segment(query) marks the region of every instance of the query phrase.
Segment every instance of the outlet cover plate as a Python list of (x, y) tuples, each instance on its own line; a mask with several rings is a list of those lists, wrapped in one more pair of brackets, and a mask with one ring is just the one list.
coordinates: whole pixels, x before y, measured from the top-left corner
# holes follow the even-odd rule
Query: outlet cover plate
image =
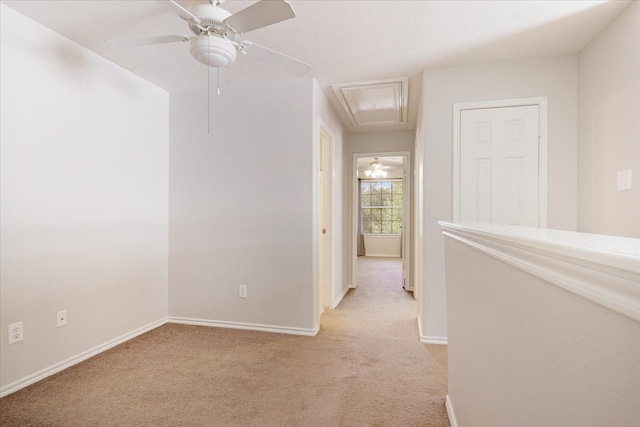
[(8, 335), (9, 345), (23, 340), (24, 338), (23, 326), (23, 322), (16, 322), (8, 325)]
[(239, 292), (238, 297), (241, 298), (247, 298), (247, 285), (239, 285)]
[(56, 322), (57, 328), (59, 328), (67, 325), (67, 311), (66, 309), (57, 312), (57, 324)]

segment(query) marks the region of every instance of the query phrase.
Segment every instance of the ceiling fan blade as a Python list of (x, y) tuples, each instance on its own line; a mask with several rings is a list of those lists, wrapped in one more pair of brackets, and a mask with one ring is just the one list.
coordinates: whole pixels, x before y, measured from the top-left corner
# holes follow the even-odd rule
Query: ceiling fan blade
[(175, 1), (173, 0), (154, 0), (157, 2), (169, 7), (173, 12), (182, 18), (188, 21), (192, 21), (198, 24), (201, 24), (201, 20)]
[(285, 0), (262, 0), (236, 13), (224, 20), (224, 24), (236, 33), (245, 33), (289, 19), (294, 18), (296, 15), (291, 5)]
[(120, 48), (129, 48), (150, 45), (171, 43), (178, 42), (186, 42), (192, 39), (192, 37), (185, 35), (168, 35), (164, 36), (158, 36), (139, 38), (108, 40), (104, 43)]
[(244, 52), (253, 58), (275, 66), (294, 75), (302, 76), (309, 73), (311, 67), (307, 64), (268, 48), (251, 42), (243, 41), (241, 45), (244, 45)]

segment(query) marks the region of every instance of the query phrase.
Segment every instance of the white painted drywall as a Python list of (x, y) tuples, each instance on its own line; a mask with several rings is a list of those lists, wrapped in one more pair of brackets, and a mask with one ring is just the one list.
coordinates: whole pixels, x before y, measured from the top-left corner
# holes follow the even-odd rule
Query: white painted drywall
[(425, 70), (423, 77), (422, 116), (418, 123), (424, 133), (423, 172), (424, 196), (424, 261), (422, 326), (424, 335), (432, 337), (446, 337), (446, 299), (444, 269), (444, 244), (437, 221), (452, 219), (452, 116), (454, 103), (534, 97), (548, 97), (548, 228), (576, 230), (577, 122), (577, 59), (575, 55), (565, 56), (490, 64), (486, 64)]
[[(585, 232), (633, 237), (640, 237), (640, 2), (635, 1), (629, 6), (602, 32), (578, 54), (579, 111), (578, 146), (578, 229)], [(616, 180), (618, 171), (628, 169), (633, 170), (633, 189), (625, 191), (617, 191)]]
[[(349, 155), (346, 161), (348, 169), (348, 175), (349, 195), (347, 208), (349, 213), (349, 220), (347, 226), (347, 231), (349, 240), (345, 247), (349, 247), (349, 257), (355, 249), (352, 245), (353, 221), (351, 217), (353, 210), (353, 178), (354, 174), (353, 167), (353, 155), (356, 153), (374, 153), (397, 152), (406, 151), (411, 153), (411, 164), (409, 170), (413, 172), (415, 131), (409, 131), (362, 132), (350, 134), (348, 143)], [(414, 232), (411, 231), (409, 246), (412, 252), (414, 249), (413, 240)], [(414, 183), (412, 179), (410, 197), (411, 202), (413, 203)], [(410, 217), (410, 223), (414, 225), (414, 210), (411, 208)], [(415, 283), (413, 276), (414, 272), (412, 267), (409, 273), (411, 283)], [(413, 253), (409, 254), (413, 262)]]
[[(169, 315), (175, 317), (296, 328), (312, 331), (317, 325), (317, 280), (313, 273), (317, 228), (314, 222), (317, 209), (313, 198), (317, 158), (314, 154), (313, 80), (308, 78), (268, 82), (234, 82), (223, 88), (221, 96), (212, 95), (210, 135), (208, 129), (207, 92), (177, 92), (171, 94), (170, 182), (169, 189), (170, 208)], [(248, 285), (248, 299), (238, 299), (238, 284)]]
[[(621, 427), (636, 427), (640, 418), (638, 399), (640, 392), (640, 322), (562, 288), (449, 237), (445, 237), (449, 336), (448, 356), (450, 401), (459, 427), (536, 427), (543, 426), (588, 427), (612, 426)], [(536, 248), (544, 250), (544, 239), (536, 239)], [(557, 268), (558, 264), (552, 261), (546, 267)], [(604, 256), (597, 261), (606, 263)], [(568, 246), (575, 244), (567, 238)]]
[(349, 140), (349, 151), (351, 154), (356, 153), (366, 153), (389, 152), (408, 151), (413, 152), (414, 145), (415, 131), (386, 131), (384, 132), (361, 132), (351, 134)]
[[(333, 307), (338, 299), (350, 285), (349, 266), (350, 262), (349, 251), (350, 240), (347, 232), (350, 216), (345, 206), (348, 206), (349, 188), (350, 181), (346, 161), (348, 157), (348, 133), (339, 117), (332, 107), (315, 79), (313, 87), (314, 125), (314, 146), (319, 150), (320, 127), (328, 132), (334, 140), (334, 144), (332, 148), (332, 171), (330, 171), (334, 188), (332, 204), (333, 210), (332, 229), (328, 231), (332, 242), (333, 254), (333, 300), (326, 305)], [(314, 202), (318, 199), (314, 191)]]
[(401, 243), (402, 239), (400, 235), (386, 235), (364, 234), (365, 256), (372, 257), (401, 257)]
[(417, 123), (414, 146), (414, 156), (413, 179), (414, 183), (412, 200), (413, 206), (413, 220), (412, 218), (413, 237), (412, 272), (414, 280), (414, 297), (418, 302), (418, 317), (419, 327), (422, 328), (422, 318), (424, 314), (424, 300), (423, 296), (424, 290), (424, 214), (424, 132), (423, 97), (421, 97), (418, 104)]
[[(0, 46), (1, 98), (1, 275), (0, 378), (4, 386), (167, 316), (168, 139), (169, 97), (168, 93), (5, 6), (0, 4), (1, 26)], [(7, 341), (7, 323), (24, 321), (24, 341), (8, 346)], [(68, 313), (68, 326), (56, 329), (56, 312), (65, 309)]]

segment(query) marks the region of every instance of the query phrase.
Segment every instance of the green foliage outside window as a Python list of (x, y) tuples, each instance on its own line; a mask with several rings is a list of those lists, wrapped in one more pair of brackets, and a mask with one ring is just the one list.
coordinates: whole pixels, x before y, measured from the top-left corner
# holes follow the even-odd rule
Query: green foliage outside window
[(362, 232), (365, 234), (401, 234), (403, 191), (403, 181), (361, 181)]

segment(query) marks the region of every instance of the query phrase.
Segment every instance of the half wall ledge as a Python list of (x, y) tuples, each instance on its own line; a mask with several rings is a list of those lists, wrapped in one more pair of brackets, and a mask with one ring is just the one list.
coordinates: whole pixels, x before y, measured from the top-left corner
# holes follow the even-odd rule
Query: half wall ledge
[(451, 222), (439, 221), (444, 235), (470, 246), (480, 251), (574, 293), (634, 319), (640, 322), (640, 239), (600, 235), (539, 228), (457, 221)]

